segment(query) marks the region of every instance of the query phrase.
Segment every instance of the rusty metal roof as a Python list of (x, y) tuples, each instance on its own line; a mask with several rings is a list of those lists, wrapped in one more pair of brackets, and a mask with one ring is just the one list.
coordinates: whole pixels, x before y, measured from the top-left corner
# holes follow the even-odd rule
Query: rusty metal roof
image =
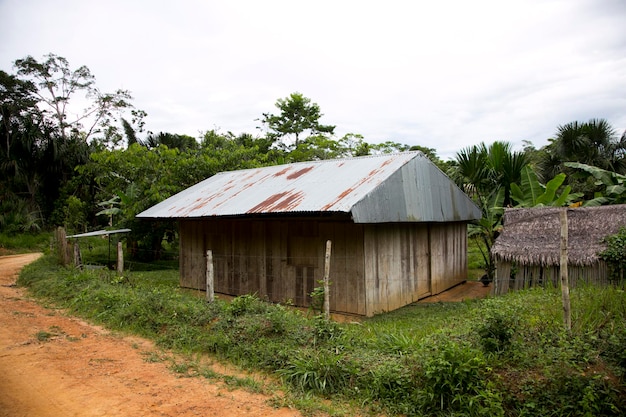
[(175, 195), (139, 214), (138, 218), (197, 218), (219, 216), (243, 216), (260, 214), (337, 212), (350, 214), (356, 223), (459, 221), (479, 219), (481, 215), (480, 211), (467, 195), (463, 192), (421, 152), (400, 153), (332, 160), (313, 161), (219, 173)]

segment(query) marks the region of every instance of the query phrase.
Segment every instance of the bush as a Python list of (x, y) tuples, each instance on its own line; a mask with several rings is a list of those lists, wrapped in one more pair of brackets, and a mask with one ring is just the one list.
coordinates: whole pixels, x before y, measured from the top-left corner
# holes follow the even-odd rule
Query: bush
[(306, 349), (300, 351), (288, 362), (284, 368), (278, 370), (278, 374), (282, 376), (286, 382), (300, 391), (304, 392), (309, 391), (326, 396), (343, 392), (349, 386), (349, 382), (356, 373), (356, 367), (343, 353), (331, 352), (323, 349), (317, 350)]
[(501, 396), (489, 382), (489, 368), (485, 359), (481, 352), (471, 347), (468, 343), (453, 341), (443, 335), (439, 335), (426, 345), (424, 351), (427, 355), (423, 361), (422, 370), (423, 374), (417, 399), (417, 405), (423, 413), (461, 412), (470, 415), (489, 415), (493, 416), (504, 415)]
[(486, 353), (501, 353), (505, 351), (510, 347), (512, 339), (516, 330), (516, 318), (510, 314), (503, 313), (499, 311), (487, 313), (484, 322), (477, 330), (483, 348)]
[(620, 283), (620, 285), (624, 277), (624, 271), (626, 268), (626, 228), (621, 228), (617, 234), (608, 236), (603, 240), (607, 244), (607, 248), (598, 255), (608, 263), (611, 279)]
[(510, 401), (507, 405), (513, 409), (518, 410), (520, 416), (590, 416), (615, 416), (622, 415), (623, 405), (618, 392), (613, 388), (605, 375), (593, 373), (577, 372), (557, 366), (547, 368), (536, 374), (530, 375), (516, 382), (517, 387)]

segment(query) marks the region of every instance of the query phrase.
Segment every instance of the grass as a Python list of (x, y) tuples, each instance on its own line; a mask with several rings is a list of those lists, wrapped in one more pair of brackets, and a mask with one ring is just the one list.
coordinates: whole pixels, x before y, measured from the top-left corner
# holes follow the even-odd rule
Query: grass
[(481, 250), (481, 246), (485, 246), (477, 239), (470, 238), (472, 239), (468, 239), (468, 280), (478, 280), (484, 275), (486, 270), (485, 261), (482, 254)]
[[(178, 288), (178, 276), (173, 270), (129, 272), (121, 279), (109, 270), (80, 271), (58, 268), (50, 257), (44, 257), (22, 270), (18, 283), (29, 287), (32, 293), (88, 319), (117, 330), (137, 334), (154, 340), (160, 348), (188, 355), (189, 361), (172, 362), (172, 369), (181, 375), (215, 377), (215, 373), (202, 367), (195, 358), (205, 355), (222, 359), (239, 366), (276, 376), (285, 385), (279, 388), (287, 393), (285, 399), (274, 398), (275, 403), (296, 406), (307, 414), (323, 413), (331, 415), (375, 414), (416, 416), (425, 415), (443, 416), (620, 415), (626, 411), (626, 298), (622, 289), (583, 287), (571, 290), (573, 325), (571, 333), (564, 330), (559, 290), (530, 289), (495, 298), (457, 303), (416, 304), (357, 323), (335, 323), (283, 306), (266, 303), (253, 296), (238, 297), (229, 303), (219, 299), (213, 304)], [(223, 378), (223, 382), (265, 392), (254, 380)], [(145, 360), (158, 360), (154, 354)]]
[(7, 255), (34, 252), (44, 252), (49, 247), (50, 241), (52, 235), (49, 233), (36, 233), (32, 234), (28, 233), (24, 234), (16, 234), (0, 233), (0, 255)]

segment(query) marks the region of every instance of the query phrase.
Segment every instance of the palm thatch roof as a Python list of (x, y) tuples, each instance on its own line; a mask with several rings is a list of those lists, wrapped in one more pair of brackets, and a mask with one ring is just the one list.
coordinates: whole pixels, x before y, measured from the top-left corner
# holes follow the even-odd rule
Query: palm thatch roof
[[(536, 265), (547, 266), (558, 265), (560, 261), (560, 219), (559, 212), (565, 208), (557, 207), (542, 207), (543, 208), (507, 209), (504, 214), (503, 223), (503, 230), (492, 248), (492, 253), (496, 259), (510, 262), (514, 261), (521, 265)], [(618, 233), (621, 227), (626, 227), (626, 205), (610, 205), (605, 207), (567, 208), (568, 222), (568, 260), (570, 265), (582, 266), (595, 264), (599, 259), (599, 253), (606, 249), (606, 244), (602, 241), (605, 237)]]

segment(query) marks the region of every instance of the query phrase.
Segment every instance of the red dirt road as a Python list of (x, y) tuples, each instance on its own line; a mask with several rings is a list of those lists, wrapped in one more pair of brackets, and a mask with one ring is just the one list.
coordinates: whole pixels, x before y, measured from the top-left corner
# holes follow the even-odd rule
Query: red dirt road
[(59, 310), (43, 307), (29, 298), (24, 289), (15, 287), (17, 274), (21, 267), (38, 258), (38, 253), (0, 257), (0, 417), (87, 416), (173, 416), (180, 417), (203, 416), (270, 416), (281, 417), (302, 416), (295, 410), (286, 408), (276, 409), (267, 404), (269, 397), (240, 390), (232, 390), (220, 383), (202, 378), (181, 378), (168, 369), (165, 362), (146, 362), (146, 353), (157, 351), (149, 341), (137, 338), (121, 337), (72, 317)]

